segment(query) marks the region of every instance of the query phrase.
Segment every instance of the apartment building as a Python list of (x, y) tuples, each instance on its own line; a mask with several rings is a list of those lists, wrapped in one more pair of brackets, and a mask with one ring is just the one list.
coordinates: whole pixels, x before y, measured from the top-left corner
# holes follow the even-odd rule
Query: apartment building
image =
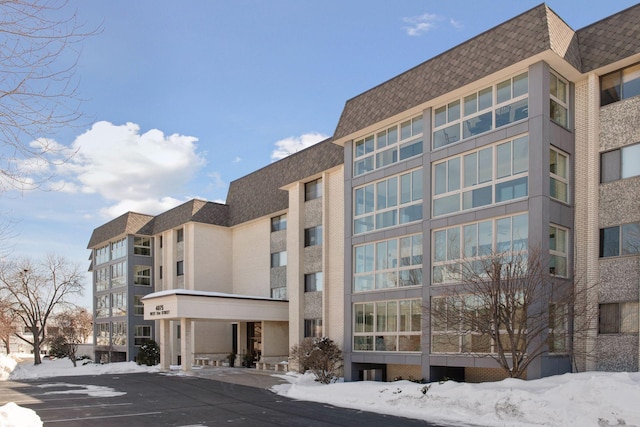
[[(226, 205), (195, 200), (156, 216), (129, 213), (98, 228), (90, 240), (96, 309), (96, 352), (127, 331), (127, 360), (135, 356), (135, 339), (152, 335), (161, 343), (163, 368), (179, 362), (187, 370), (196, 359), (220, 359), (228, 353), (253, 355), (267, 364), (287, 359), (288, 349), (305, 336), (323, 334), (343, 344), (346, 380), (410, 378), (433, 380), (447, 377), (470, 381), (499, 379), (505, 376), (491, 356), (491, 342), (474, 349), (474, 337), (460, 335), (458, 343), (449, 339), (454, 331), (430, 321), (428, 308), (460, 281), (454, 266), (466, 260), (480, 260), (487, 254), (538, 248), (549, 260), (549, 275), (567, 289), (575, 287), (581, 296), (563, 326), (569, 330), (580, 323), (586, 332), (549, 347), (527, 368), (526, 379), (579, 370), (639, 370), (640, 228), (640, 10), (640, 4), (576, 31), (543, 3), (347, 101), (332, 138), (231, 183)], [(119, 309), (121, 290), (127, 291), (127, 317)], [(149, 247), (150, 254), (140, 254), (141, 247)]]
[(235, 354), (238, 365), (247, 354), (257, 362), (272, 364), (287, 361), (290, 347), (306, 336), (325, 335), (343, 342), (342, 311), (329, 311), (329, 307), (342, 306), (343, 282), (343, 150), (327, 140), (230, 183), (226, 205), (195, 199), (155, 216), (135, 213), (127, 213), (95, 229), (89, 243), (94, 281), (95, 351), (97, 360), (135, 360), (139, 346), (147, 339), (153, 338), (160, 343), (162, 368), (168, 369), (170, 364), (179, 364), (187, 371), (194, 362), (227, 361), (230, 353)]

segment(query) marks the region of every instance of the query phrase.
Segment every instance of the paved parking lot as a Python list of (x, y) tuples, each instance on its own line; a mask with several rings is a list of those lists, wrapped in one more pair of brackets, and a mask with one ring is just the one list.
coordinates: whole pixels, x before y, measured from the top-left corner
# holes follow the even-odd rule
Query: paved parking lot
[(269, 384), (280, 380), (268, 374), (230, 368), (226, 370), (204, 369), (191, 375), (139, 374), (105, 375), (77, 377), (64, 377), (16, 382), (10, 381), (0, 382), (0, 404), (12, 401), (20, 405), (35, 410), (46, 426), (84, 427), (89, 426), (212, 426), (234, 424), (244, 426), (350, 426), (357, 425), (380, 426), (427, 426), (431, 424), (419, 421), (333, 407), (329, 405), (287, 399), (268, 391)]

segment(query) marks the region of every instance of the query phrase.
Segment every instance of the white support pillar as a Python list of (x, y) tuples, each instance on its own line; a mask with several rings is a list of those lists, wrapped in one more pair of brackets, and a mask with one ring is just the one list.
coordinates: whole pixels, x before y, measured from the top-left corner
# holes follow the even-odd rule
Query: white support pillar
[(192, 341), (193, 337), (192, 330), (192, 323), (191, 319), (185, 318), (180, 318), (181, 330), (181, 371), (191, 371), (192, 364), (193, 358)]
[(170, 334), (171, 324), (170, 320), (159, 320), (160, 324), (160, 341), (159, 345), (160, 349), (160, 365), (161, 371), (166, 372), (170, 370), (171, 358), (171, 336)]

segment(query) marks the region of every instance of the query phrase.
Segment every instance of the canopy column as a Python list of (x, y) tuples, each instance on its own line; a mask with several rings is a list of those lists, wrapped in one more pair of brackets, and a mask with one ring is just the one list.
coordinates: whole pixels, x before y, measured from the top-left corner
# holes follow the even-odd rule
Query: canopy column
[(181, 332), (181, 371), (191, 371), (193, 358), (193, 347), (192, 342), (193, 338), (192, 327), (192, 323), (191, 319), (187, 318), (180, 318)]

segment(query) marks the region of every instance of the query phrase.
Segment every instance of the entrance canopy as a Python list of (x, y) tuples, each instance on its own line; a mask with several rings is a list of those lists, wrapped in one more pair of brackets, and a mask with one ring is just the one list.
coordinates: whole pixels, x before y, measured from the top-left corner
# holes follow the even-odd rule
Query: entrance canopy
[(255, 296), (251, 296), (179, 289), (173, 289), (145, 295), (142, 299), (144, 306), (144, 320), (176, 320), (184, 318), (207, 320), (219, 320), (235, 322), (274, 321), (289, 321), (288, 301)]

